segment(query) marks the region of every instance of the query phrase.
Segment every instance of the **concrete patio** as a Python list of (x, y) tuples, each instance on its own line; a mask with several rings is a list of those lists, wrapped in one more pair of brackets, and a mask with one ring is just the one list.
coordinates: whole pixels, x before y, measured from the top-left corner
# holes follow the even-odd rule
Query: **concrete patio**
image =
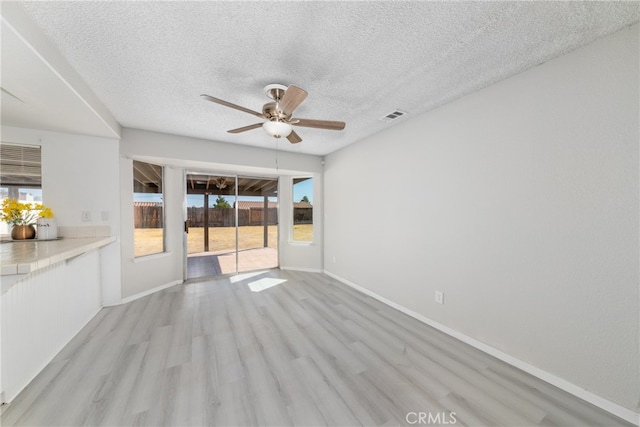
[[(187, 279), (191, 279), (232, 274), (236, 272), (236, 256), (235, 251), (222, 251), (218, 252), (206, 252), (189, 254), (187, 260)], [(237, 257), (238, 267), (237, 271), (242, 272), (278, 267), (277, 249), (273, 248), (257, 248), (253, 249), (240, 250)]]

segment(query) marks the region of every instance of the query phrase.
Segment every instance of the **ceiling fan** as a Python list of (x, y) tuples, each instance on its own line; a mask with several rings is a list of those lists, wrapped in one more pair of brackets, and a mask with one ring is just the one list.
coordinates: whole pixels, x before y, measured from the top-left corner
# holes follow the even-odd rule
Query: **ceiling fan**
[(307, 97), (307, 92), (301, 88), (294, 85), (286, 86), (279, 84), (271, 84), (264, 88), (265, 94), (273, 101), (265, 103), (262, 109), (262, 113), (204, 94), (200, 97), (212, 102), (248, 113), (266, 120), (266, 121), (230, 130), (229, 133), (239, 133), (262, 127), (271, 136), (277, 138), (285, 137), (292, 143), (297, 143), (302, 141), (299, 135), (293, 130), (292, 125), (297, 126), (333, 130), (344, 130), (345, 122), (297, 118), (292, 117), (293, 112)]

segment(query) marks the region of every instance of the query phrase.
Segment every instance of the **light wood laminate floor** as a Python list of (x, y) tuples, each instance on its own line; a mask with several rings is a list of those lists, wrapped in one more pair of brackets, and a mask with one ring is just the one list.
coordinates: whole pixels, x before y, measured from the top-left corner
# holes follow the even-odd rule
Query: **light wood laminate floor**
[[(2, 425), (154, 425), (191, 426), (200, 425), (326, 425), (339, 426), (366, 425), (435, 425), (434, 420), (444, 425), (524, 426), (541, 425), (604, 426), (628, 425), (602, 411), (321, 274), (273, 270), (176, 286), (124, 305), (104, 309), (75, 337), (1, 415)], [(416, 423), (421, 415), (425, 424)]]

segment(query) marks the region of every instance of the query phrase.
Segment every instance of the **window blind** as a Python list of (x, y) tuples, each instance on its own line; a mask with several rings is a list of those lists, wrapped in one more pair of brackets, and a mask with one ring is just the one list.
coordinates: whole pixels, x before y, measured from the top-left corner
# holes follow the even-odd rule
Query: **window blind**
[(3, 187), (10, 186), (24, 187), (27, 188), (32, 187), (40, 188), (42, 184), (41, 173), (41, 148), (38, 146), (32, 146), (0, 143), (0, 183)]

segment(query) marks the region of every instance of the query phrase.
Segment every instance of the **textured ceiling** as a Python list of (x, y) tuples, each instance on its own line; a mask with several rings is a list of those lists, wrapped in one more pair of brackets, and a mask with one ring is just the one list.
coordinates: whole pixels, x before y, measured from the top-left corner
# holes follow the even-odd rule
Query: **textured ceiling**
[(304, 141), (294, 146), (283, 139), (276, 143), (279, 149), (324, 155), (394, 124), (378, 120), (397, 108), (409, 113), (397, 123), (439, 106), (563, 54), (640, 20), (639, 2), (238, 2), (26, 2), (23, 8), (94, 91), (122, 126), (265, 147), (277, 147), (261, 128), (233, 136), (225, 131), (257, 122), (254, 116), (200, 99), (202, 92), (258, 111), (267, 100), (262, 88), (269, 83), (298, 84), (310, 94), (294, 116), (347, 122), (345, 131), (296, 128)]

